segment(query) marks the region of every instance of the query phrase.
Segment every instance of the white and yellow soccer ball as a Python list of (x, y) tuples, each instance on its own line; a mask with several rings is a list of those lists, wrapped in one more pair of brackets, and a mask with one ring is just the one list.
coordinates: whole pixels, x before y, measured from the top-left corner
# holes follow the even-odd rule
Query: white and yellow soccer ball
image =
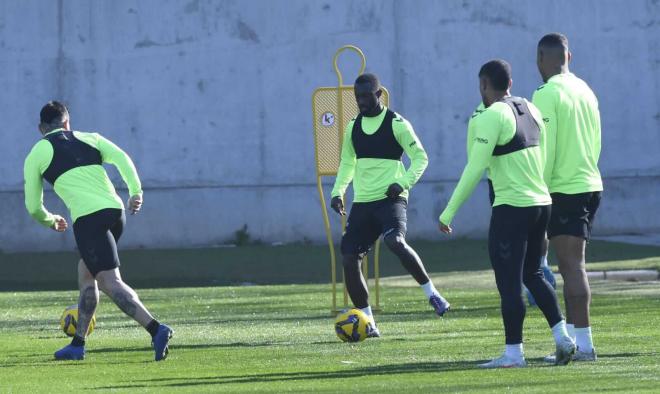
[[(75, 335), (78, 321), (78, 305), (71, 305), (65, 309), (61, 316), (60, 321), (60, 327), (67, 336), (72, 337)], [(86, 336), (89, 336), (93, 332), (95, 325), (95, 314), (91, 319)]]
[(367, 338), (367, 332), (370, 321), (368, 316), (360, 310), (356, 309), (351, 309), (341, 313), (337, 317), (335, 323), (335, 331), (337, 336), (344, 342), (361, 342)]

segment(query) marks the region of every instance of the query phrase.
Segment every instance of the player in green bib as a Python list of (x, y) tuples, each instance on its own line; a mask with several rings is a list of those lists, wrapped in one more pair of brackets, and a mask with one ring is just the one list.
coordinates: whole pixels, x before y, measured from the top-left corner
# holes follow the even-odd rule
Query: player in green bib
[[(379, 335), (368, 300), (368, 290), (361, 268), (362, 260), (377, 239), (381, 236), (388, 247), (400, 260), (402, 264), (418, 283), (426, 295), (429, 302), (439, 317), (449, 310), (450, 305), (435, 288), (416, 252), (406, 243), (407, 219), (406, 215), (408, 192), (421, 176), (428, 164), (427, 155), (411, 124), (398, 114), (383, 106), (379, 99), (383, 92), (378, 79), (374, 74), (363, 74), (356, 79), (354, 86), (355, 95), (360, 114), (347, 125), (343, 141), (340, 166), (332, 193), (331, 207), (341, 215), (345, 215), (343, 197), (349, 184), (353, 182), (354, 198), (341, 244), (345, 280), (348, 293), (354, 305), (366, 313), (371, 319), (368, 336), (375, 337)], [(404, 151), (412, 161), (407, 170), (401, 160)]]
[[(542, 249), (542, 255), (540, 263), (545, 279), (549, 282), (554, 289), (556, 289), (556, 281), (554, 275), (547, 262), (547, 255), (548, 243), (545, 239)], [(477, 122), (469, 122), (467, 133), (467, 155), (469, 158), (476, 131), (476, 126)], [(476, 117), (486, 110), (482, 101), (477, 107), (471, 116), (470, 120)], [(493, 205), (495, 196), (492, 183), (490, 179), (488, 179), (490, 205)], [(528, 299), (530, 306), (535, 306), (536, 302), (530, 292), (525, 286), (524, 291)]]
[(169, 339), (173, 331), (167, 326), (158, 322), (143, 305), (135, 291), (123, 282), (119, 270), (117, 243), (122, 233), (125, 222), (124, 207), (103, 167), (104, 163), (115, 165), (128, 186), (130, 197), (127, 203), (132, 214), (139, 212), (142, 204), (142, 192), (140, 180), (130, 157), (117, 146), (97, 133), (86, 133), (70, 130), (69, 112), (61, 102), (51, 101), (41, 109), (39, 129), (43, 136), (34, 146), (24, 162), (25, 204), (29, 213), (37, 222), (58, 232), (64, 232), (68, 227), (68, 223), (62, 216), (50, 213), (43, 204), (43, 180), (48, 181), (70, 211), (74, 234), (81, 258), (78, 264), (78, 279), (80, 291), (76, 332), (71, 343), (55, 353), (55, 359), (80, 360), (85, 358), (85, 337), (99, 300), (99, 289), (111, 298), (121, 310), (140, 324), (151, 334), (156, 362), (167, 357)]
[(570, 362), (576, 346), (567, 331), (554, 290), (544, 277), (540, 264), (545, 233), (550, 215), (551, 198), (543, 178), (544, 162), (543, 144), (544, 132), (540, 112), (524, 98), (510, 96), (511, 76), (510, 66), (504, 60), (492, 60), (482, 66), (479, 72), (479, 83), (484, 109), (474, 113), (469, 122), (468, 162), (446, 207), (440, 216), (440, 231), (449, 234), (453, 231), (450, 225), (458, 210), (472, 193), (486, 170), (492, 184), (492, 214), (490, 223), (488, 243), (489, 254), (501, 300), (501, 308), (505, 331), (505, 351), (501, 356), (479, 366), (483, 368), (505, 368), (526, 366), (522, 342), (523, 323), (526, 311), (522, 296), (523, 283), (531, 292), (549, 324), (556, 344), (557, 364), (564, 365)]
[[(598, 166), (601, 148), (601, 126), (597, 98), (587, 84), (569, 71), (570, 54), (567, 37), (558, 33), (545, 35), (538, 43), (537, 56), (537, 65), (544, 83), (534, 93), (533, 102), (542, 113), (547, 132), (547, 157), (544, 177), (551, 193), (553, 207), (548, 230), (548, 236), (558, 258), (560, 272), (564, 281), (564, 295), (569, 334), (575, 337), (578, 348), (574, 360), (579, 361), (596, 361), (596, 353), (593, 345), (589, 315), (591, 295), (585, 267), (585, 251), (597, 209), (600, 203), (603, 186)], [(554, 361), (552, 356), (546, 360)]]

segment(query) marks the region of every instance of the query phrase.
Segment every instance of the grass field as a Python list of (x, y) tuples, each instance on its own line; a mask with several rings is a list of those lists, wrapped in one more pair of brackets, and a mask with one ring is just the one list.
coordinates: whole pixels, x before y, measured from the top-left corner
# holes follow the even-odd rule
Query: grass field
[(594, 282), (593, 323), (599, 362), (556, 367), (545, 365), (540, 358), (554, 349), (549, 330), (537, 309), (529, 309), (525, 327), (525, 349), (530, 368), (515, 370), (477, 370), (475, 364), (494, 357), (502, 350), (503, 336), (497, 296), (490, 271), (436, 273), (433, 278), (455, 308), (447, 318), (435, 319), (420, 291), (408, 276), (384, 279), (383, 310), (376, 315), (383, 337), (352, 345), (339, 342), (334, 333), (329, 308), (329, 285), (319, 284), (153, 289), (140, 290), (142, 299), (158, 317), (176, 330), (168, 360), (155, 364), (148, 334), (122, 315), (103, 295), (97, 315), (97, 329), (88, 340), (87, 359), (81, 362), (53, 362), (52, 353), (69, 341), (58, 329), (57, 319), (64, 307), (77, 301), (75, 291), (0, 292), (0, 392), (215, 392), (539, 392), (660, 392), (660, 283)]
[[(251, 245), (229, 248), (171, 249), (155, 250), (151, 249), (121, 250), (122, 274), (134, 286), (140, 288), (236, 285), (245, 283), (264, 284), (288, 284), (327, 283), (330, 279), (329, 248), (323, 245), (291, 244), (274, 247), (267, 245)], [(76, 288), (76, 272), (77, 254), (73, 250), (69, 252), (41, 253), (0, 253), (0, 290), (64, 290)], [(422, 258), (429, 272), (439, 272), (485, 270), (490, 268), (485, 240), (456, 239), (442, 242), (416, 241), (410, 242)], [(660, 270), (660, 247), (634, 245), (593, 240), (587, 250), (590, 270), (651, 269)], [(381, 266), (381, 276), (393, 276), (406, 274), (397, 259), (383, 246)], [(338, 274), (341, 265), (338, 261)]]

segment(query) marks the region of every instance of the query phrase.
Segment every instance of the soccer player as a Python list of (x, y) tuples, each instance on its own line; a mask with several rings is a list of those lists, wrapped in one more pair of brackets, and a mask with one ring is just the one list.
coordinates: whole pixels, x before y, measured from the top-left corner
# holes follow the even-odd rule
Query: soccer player
[[(542, 245), (540, 265), (545, 278), (555, 290), (556, 288), (556, 281), (554, 275), (547, 262), (548, 246), (548, 241), (546, 237)], [(475, 127), (475, 123), (469, 123), (467, 137), (467, 156), (470, 157), (471, 148), (473, 145), (474, 137), (476, 132)], [(489, 198), (491, 206), (493, 205), (495, 197), (492, 182), (489, 178), (488, 180), (489, 192)], [(523, 289), (527, 297), (530, 306), (536, 306), (536, 302), (531, 293), (524, 285)], [(484, 105), (482, 101), (470, 117), (472, 119), (485, 110)]]
[(450, 225), (457, 211), (471, 194), (487, 169), (492, 185), (493, 204), (488, 243), (489, 254), (501, 300), (501, 306), (506, 339), (505, 353), (500, 357), (479, 366), (484, 368), (526, 367), (522, 342), (523, 322), (526, 310), (522, 297), (522, 283), (530, 290), (551, 328), (556, 345), (557, 364), (564, 365), (570, 361), (576, 345), (568, 335), (555, 293), (549, 283), (545, 280), (540, 266), (541, 250), (550, 213), (551, 199), (543, 179), (544, 158), (542, 149), (544, 134), (541, 116), (536, 108), (524, 98), (510, 96), (511, 72), (509, 64), (502, 60), (492, 60), (483, 65), (479, 72), (479, 84), (484, 110), (476, 114), (470, 119), (468, 127), (473, 137), (467, 164), (445, 210), (441, 213), (439, 226), (441, 231), (448, 234), (452, 232)]
[(123, 312), (134, 319), (151, 334), (156, 361), (167, 358), (168, 344), (173, 332), (168, 326), (159, 323), (142, 304), (135, 291), (123, 282), (118, 268), (120, 264), (117, 252), (117, 243), (122, 233), (125, 222), (124, 206), (101, 164), (108, 163), (116, 166), (129, 189), (128, 207), (132, 214), (139, 213), (143, 201), (140, 181), (134, 165), (129, 156), (117, 146), (97, 133), (86, 133), (70, 130), (70, 119), (68, 109), (59, 101), (50, 101), (41, 109), (39, 129), (44, 137), (33, 146), (24, 163), (25, 201), (27, 210), (37, 222), (58, 232), (64, 232), (68, 227), (68, 223), (62, 216), (49, 212), (43, 205), (42, 179), (52, 184), (56, 193), (64, 202), (70, 212), (73, 223), (73, 230), (81, 259), (78, 264), (78, 279), (80, 291), (76, 332), (71, 343), (53, 354), (57, 360), (82, 360), (85, 355), (85, 337), (99, 300), (99, 289), (109, 296)]
[[(368, 289), (361, 270), (362, 260), (378, 237), (382, 235), (385, 243), (422, 288), (438, 316), (443, 316), (451, 306), (440, 294), (431, 281), (419, 256), (406, 242), (407, 220), (406, 215), (408, 192), (422, 175), (428, 164), (427, 155), (410, 122), (386, 107), (379, 100), (382, 90), (379, 80), (374, 74), (362, 74), (355, 80), (354, 91), (360, 114), (347, 125), (343, 141), (340, 165), (332, 193), (331, 206), (340, 215), (346, 214), (342, 198), (349, 184), (353, 181), (354, 195), (353, 204), (348, 217), (346, 231), (342, 238), (341, 249), (347, 290), (355, 307), (365, 312), (371, 320), (369, 337), (380, 336), (368, 300)], [(412, 161), (407, 171), (401, 160), (404, 151)]]
[(541, 37), (537, 50), (537, 65), (544, 84), (537, 89), (533, 96), (533, 103), (541, 110), (547, 131), (547, 160), (545, 172), (545, 179), (552, 197), (552, 212), (547, 235), (558, 258), (559, 270), (564, 281), (563, 289), (569, 333), (573, 332), (578, 348), (574, 360), (579, 361), (596, 361), (596, 353), (593, 345), (589, 314), (591, 295), (585, 267), (585, 251), (596, 212), (599, 206), (603, 187), (598, 165), (601, 147), (601, 127), (597, 98), (587, 84), (569, 71), (571, 56), (566, 35), (554, 33)]

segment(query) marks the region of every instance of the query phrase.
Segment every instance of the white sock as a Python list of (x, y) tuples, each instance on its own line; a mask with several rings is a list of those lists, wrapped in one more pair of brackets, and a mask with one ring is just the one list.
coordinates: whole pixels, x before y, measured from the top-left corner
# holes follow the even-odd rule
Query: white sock
[(369, 318), (372, 324), (375, 326), (375, 322), (372, 311), (371, 306), (368, 306), (364, 308), (361, 308), (361, 311), (365, 313)]
[(575, 328), (574, 324), (567, 323), (566, 326), (567, 331), (569, 336), (575, 341), (576, 337)]
[(523, 345), (524, 344), (521, 343), (517, 344), (511, 344), (513, 345), (507, 344), (505, 346), (505, 355), (510, 358), (512, 358), (518, 360), (524, 358), (523, 353)]
[(420, 285), (425, 294), (426, 294), (427, 298), (429, 298), (433, 295), (439, 295), (439, 293), (435, 287), (434, 286), (431, 280), (428, 281), (428, 282), (422, 285)]
[(547, 258), (547, 254), (545, 255), (544, 255), (541, 261), (541, 267), (548, 266)]
[(567, 325), (565, 322), (565, 320), (561, 320), (561, 321), (551, 328), (552, 332), (554, 338), (556, 343), (559, 343), (562, 338), (569, 337), (569, 334), (567, 330)]
[(591, 327), (587, 327), (583, 328), (575, 328), (576, 340), (576, 344), (579, 350), (583, 352), (591, 353), (593, 349), (593, 345)]

